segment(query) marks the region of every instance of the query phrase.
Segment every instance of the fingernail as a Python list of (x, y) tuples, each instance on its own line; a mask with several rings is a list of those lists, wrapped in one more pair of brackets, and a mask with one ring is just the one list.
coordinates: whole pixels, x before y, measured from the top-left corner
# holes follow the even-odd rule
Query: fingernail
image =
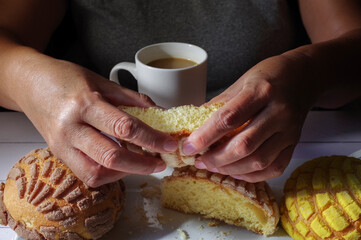
[(162, 172), (164, 169), (165, 171), (166, 166), (164, 162), (160, 162), (156, 167), (153, 172), (155, 173)]
[(169, 151), (170, 152), (174, 151), (178, 148), (178, 144), (177, 141), (172, 140), (170, 141), (165, 142), (165, 143), (163, 147), (165, 151)]
[(188, 143), (184, 145), (182, 150), (185, 155), (194, 155), (196, 152), (196, 150), (193, 144), (189, 143)]
[(199, 169), (206, 169), (207, 168), (205, 164), (204, 163), (200, 161), (196, 161), (195, 163), (195, 167)]
[(241, 175), (231, 175), (231, 177), (232, 177), (239, 180), (244, 180), (243, 176)]

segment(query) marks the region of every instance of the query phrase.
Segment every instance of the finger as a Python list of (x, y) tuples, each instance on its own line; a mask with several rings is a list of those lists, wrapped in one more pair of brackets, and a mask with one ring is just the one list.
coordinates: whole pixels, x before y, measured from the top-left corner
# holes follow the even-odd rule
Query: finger
[(108, 80), (104, 80), (106, 81), (102, 84), (99, 84), (98, 88), (100, 89), (100, 92), (102, 92), (102, 96), (110, 102), (115, 106), (126, 105), (124, 106), (129, 106), (150, 107), (156, 105), (150, 97), (146, 95), (123, 87), (118, 84)]
[(71, 140), (74, 147), (81, 150), (81, 151), (99, 164), (109, 169), (134, 174), (147, 175), (156, 172), (163, 171), (166, 167), (164, 162), (160, 159), (141, 155), (131, 152), (125, 148), (121, 147), (114, 141), (89, 126), (83, 126), (79, 127), (77, 132)]
[(87, 185), (91, 187), (97, 187), (107, 183), (113, 182), (118, 180), (128, 175), (128, 174), (118, 171), (108, 169), (100, 165), (80, 151), (74, 148), (70, 148), (65, 151), (63, 151), (58, 155), (63, 159), (69, 159), (63, 162), (72, 170), (75, 175)]
[(272, 110), (268, 107), (257, 115), (250, 123), (247, 127), (238, 134), (228, 141), (207, 152), (203, 155), (198, 158), (198, 160), (203, 162), (207, 168), (216, 168), (224, 166), (230, 164), (251, 154), (257, 149), (268, 139), (279, 130), (280, 122), (275, 120), (272, 114)]
[(258, 182), (267, 180), (282, 175), (282, 174), (288, 165), (291, 159), (293, 151), (295, 146), (294, 145), (288, 147), (282, 151), (275, 161), (269, 166), (263, 170), (250, 173), (242, 175), (232, 175), (232, 177), (249, 182)]
[(244, 174), (265, 169), (267, 167), (277, 158), (280, 152), (291, 143), (284, 141), (280, 133), (276, 133), (264, 142), (255, 152), (248, 156), (232, 163), (221, 167), (217, 168), (220, 173), (227, 175), (240, 174)]
[(185, 142), (183, 146), (183, 152), (187, 155), (193, 155), (202, 151), (218, 140), (230, 131), (240, 126), (252, 117), (264, 107), (267, 103), (267, 89), (260, 90), (248, 88), (243, 88), (240, 93), (224, 106), (212, 115), (212, 117), (202, 126), (191, 134)]
[(82, 115), (83, 120), (87, 123), (101, 131), (115, 137), (135, 144), (146, 148), (152, 151), (162, 153), (175, 151), (178, 147), (178, 142), (169, 135), (154, 129), (144, 123), (138, 119), (125, 113), (125, 112), (119, 110), (115, 107), (101, 100), (100, 101), (96, 101), (85, 109)]

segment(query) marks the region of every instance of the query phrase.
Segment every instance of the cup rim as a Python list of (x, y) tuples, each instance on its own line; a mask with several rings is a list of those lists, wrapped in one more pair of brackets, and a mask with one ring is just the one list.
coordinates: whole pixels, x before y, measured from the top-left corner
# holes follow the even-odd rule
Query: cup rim
[[(188, 43), (180, 42), (160, 42), (162, 43), (157, 43), (149, 45), (146, 46), (138, 50), (135, 55), (135, 61), (140, 64), (144, 67), (160, 71), (182, 71), (198, 67), (198, 66), (203, 64), (204, 63), (208, 60), (208, 55), (206, 51), (202, 48), (196, 45)], [(191, 66), (183, 68), (168, 69), (164, 68), (159, 68), (150, 66), (139, 60), (139, 54), (146, 49), (157, 46), (161, 45), (165, 45), (167, 44), (172, 45), (172, 44), (176, 45), (174, 44), (180, 45), (178, 44), (190, 46), (198, 49), (204, 53), (205, 55), (205, 59), (193, 66)]]

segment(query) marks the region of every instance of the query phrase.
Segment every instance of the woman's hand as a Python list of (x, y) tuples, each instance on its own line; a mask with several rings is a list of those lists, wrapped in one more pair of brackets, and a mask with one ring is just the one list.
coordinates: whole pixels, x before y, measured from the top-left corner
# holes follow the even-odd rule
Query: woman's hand
[(161, 171), (166, 167), (161, 159), (135, 154), (122, 147), (100, 132), (128, 141), (156, 152), (163, 152), (174, 151), (177, 147), (175, 140), (169, 136), (153, 129), (136, 119), (117, 109), (117, 105), (133, 105), (143, 107), (148, 107), (155, 104), (146, 96), (126, 89), (84, 68), (72, 63), (58, 60), (39, 54), (34, 54), (34, 56), (22, 65), (19, 83), (12, 88), (17, 90), (16, 102), (20, 108), (30, 119), (42, 135), (56, 156), (61, 158), (72, 170), (82, 180), (88, 185), (93, 187), (116, 180), (128, 174), (149, 174)]
[(195, 167), (223, 174), (251, 182), (257, 182), (281, 175), (287, 166), (300, 136), (301, 129), (308, 111), (316, 99), (318, 91), (316, 86), (310, 83), (306, 73), (308, 70), (306, 62), (302, 56), (297, 57), (281, 55), (264, 60), (251, 69), (236, 82), (220, 95), (209, 102), (226, 102), (226, 105), (217, 112), (200, 128), (191, 134), (183, 146), (184, 154), (194, 154), (200, 152), (231, 131), (239, 127), (247, 121), (251, 120), (248, 126), (229, 140), (214, 148), (198, 158)]

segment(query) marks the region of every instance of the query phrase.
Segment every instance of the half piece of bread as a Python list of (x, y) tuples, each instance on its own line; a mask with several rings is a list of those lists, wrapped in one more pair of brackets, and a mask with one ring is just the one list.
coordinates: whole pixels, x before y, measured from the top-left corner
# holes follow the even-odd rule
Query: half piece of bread
[(202, 214), (204, 217), (217, 219), (236, 226), (244, 227), (256, 233), (267, 235), (271, 235), (276, 231), (279, 218), (279, 209), (271, 190), (266, 182), (253, 183), (249, 183), (216, 173), (212, 173), (205, 170), (199, 170), (192, 166), (186, 166), (186, 167), (175, 169), (172, 175), (162, 179), (162, 205), (168, 208), (177, 210), (186, 213), (195, 213)]
[[(182, 151), (182, 146), (184, 141), (190, 134), (201, 126), (217, 111), (226, 103), (215, 103), (211, 105), (205, 105), (198, 107), (191, 105), (186, 105), (172, 108), (166, 110), (154, 107), (148, 108), (131, 107), (125, 106), (120, 106), (119, 109), (139, 119), (148, 125), (155, 129), (169, 134), (178, 140), (179, 147), (176, 151), (171, 153), (161, 154), (151, 152), (148, 150), (137, 146), (128, 142), (121, 141), (121, 144), (130, 150), (137, 153), (142, 154), (159, 155), (166, 163), (169, 167), (182, 167), (188, 165), (194, 165), (195, 159), (198, 156), (186, 156)], [(218, 144), (241, 130), (247, 124), (245, 124), (221, 139), (223, 140), (216, 142)]]

